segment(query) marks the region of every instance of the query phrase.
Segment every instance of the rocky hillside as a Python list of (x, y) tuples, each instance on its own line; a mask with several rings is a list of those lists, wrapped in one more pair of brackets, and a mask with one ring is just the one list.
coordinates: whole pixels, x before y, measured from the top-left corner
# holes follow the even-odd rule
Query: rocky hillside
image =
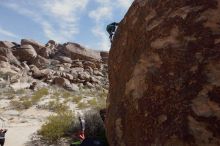
[(100, 52), (87, 49), (78, 44), (69, 42), (64, 44), (58, 44), (54, 41), (50, 40), (47, 44), (44, 45), (39, 43), (32, 40), (22, 39), (20, 44), (14, 43), (15, 42), (0, 41), (0, 68), (1, 66), (0, 74), (2, 74), (3, 79), (7, 79), (15, 90), (23, 88), (27, 88), (37, 86), (35, 80), (24, 83), (20, 82), (21, 77), (30, 77), (34, 79), (42, 81), (48, 84), (54, 84), (62, 87), (69, 90), (76, 91), (83, 87), (92, 88), (108, 88), (108, 73), (107, 75), (108, 68), (107, 64), (108, 58), (108, 52)]
[(109, 73), (110, 85), (107, 121), (107, 134), (110, 145), (119, 146), (180, 146), (220, 146), (220, 44), (220, 0), (179, 0), (175, 1), (171, 0), (135, 0), (125, 17), (121, 22), (119, 26), (112, 45), (109, 56)]
[[(32, 40), (23, 39), (20, 44), (4, 41), (0, 41), (0, 114), (0, 127), (9, 129), (6, 136), (6, 145), (11, 146), (25, 146), (30, 145), (49, 146), (45, 143), (35, 134), (47, 120), (47, 117), (59, 113), (72, 111), (77, 118), (78, 114), (90, 109), (98, 109), (106, 107), (106, 99), (108, 90), (108, 52), (93, 51), (85, 48), (75, 43), (58, 44), (54, 41), (50, 41), (45, 45), (36, 42)], [(69, 141), (63, 143), (63, 146), (69, 146)]]

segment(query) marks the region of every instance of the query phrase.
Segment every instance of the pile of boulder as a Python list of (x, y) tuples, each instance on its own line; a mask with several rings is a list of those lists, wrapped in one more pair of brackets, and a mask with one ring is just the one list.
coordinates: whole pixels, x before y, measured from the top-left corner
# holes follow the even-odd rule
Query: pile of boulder
[(108, 52), (103, 52), (87, 49), (79, 44), (70, 42), (62, 44), (59, 44), (52, 40), (48, 41), (48, 43), (44, 45), (37, 42), (33, 40), (26, 39), (22, 39), (20, 44), (13, 42), (4, 41), (0, 41), (0, 68), (1, 66), (0, 74), (6, 74), (9, 76), (26, 76), (31, 77), (36, 80), (40, 80), (48, 84), (52, 84), (63, 87), (63, 88), (74, 91), (80, 88), (108, 88), (108, 73), (107, 75), (108, 67), (107, 63), (108, 61)]

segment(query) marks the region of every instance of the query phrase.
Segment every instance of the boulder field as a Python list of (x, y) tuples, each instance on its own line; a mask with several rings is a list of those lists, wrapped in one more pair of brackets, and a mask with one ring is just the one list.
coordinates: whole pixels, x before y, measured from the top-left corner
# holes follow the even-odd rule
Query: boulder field
[[(108, 67), (107, 63), (108, 59), (108, 52), (96, 51), (88, 49), (78, 44), (69, 42), (63, 44), (59, 44), (52, 40), (48, 41), (45, 45), (29, 39), (22, 39), (20, 44), (13, 42), (4, 41), (0, 41), (0, 78), (7, 80), (12, 83), (11, 79), (15, 77), (19, 79), (20, 78), (26, 78), (31, 77), (34, 79), (29, 82), (28, 80), (29, 84), (36, 84), (34, 80), (39, 80), (44, 82), (48, 84), (60, 86), (68, 90), (75, 91), (80, 89), (78, 88), (97, 88), (101, 89), (103, 88), (108, 89)], [(19, 82), (19, 80), (16, 81)]]

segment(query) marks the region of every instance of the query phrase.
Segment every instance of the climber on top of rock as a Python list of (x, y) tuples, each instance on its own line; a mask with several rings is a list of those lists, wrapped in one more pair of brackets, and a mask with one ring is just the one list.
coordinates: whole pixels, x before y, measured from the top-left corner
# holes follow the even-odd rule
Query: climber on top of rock
[(113, 36), (116, 30), (116, 25), (117, 27), (119, 23), (114, 22), (112, 23), (108, 25), (107, 25), (106, 29), (110, 36), (109, 36), (111, 43), (113, 40)]

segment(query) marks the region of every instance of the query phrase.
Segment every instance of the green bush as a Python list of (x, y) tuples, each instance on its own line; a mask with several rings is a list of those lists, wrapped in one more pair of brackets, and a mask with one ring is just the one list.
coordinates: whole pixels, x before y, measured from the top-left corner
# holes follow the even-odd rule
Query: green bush
[(73, 113), (69, 111), (70, 112), (60, 113), (55, 116), (49, 116), (46, 123), (44, 124), (38, 132), (38, 134), (42, 136), (42, 140), (45, 140), (49, 142), (50, 143), (56, 143), (60, 138), (65, 136), (68, 130), (70, 129), (74, 122), (74, 117)]

